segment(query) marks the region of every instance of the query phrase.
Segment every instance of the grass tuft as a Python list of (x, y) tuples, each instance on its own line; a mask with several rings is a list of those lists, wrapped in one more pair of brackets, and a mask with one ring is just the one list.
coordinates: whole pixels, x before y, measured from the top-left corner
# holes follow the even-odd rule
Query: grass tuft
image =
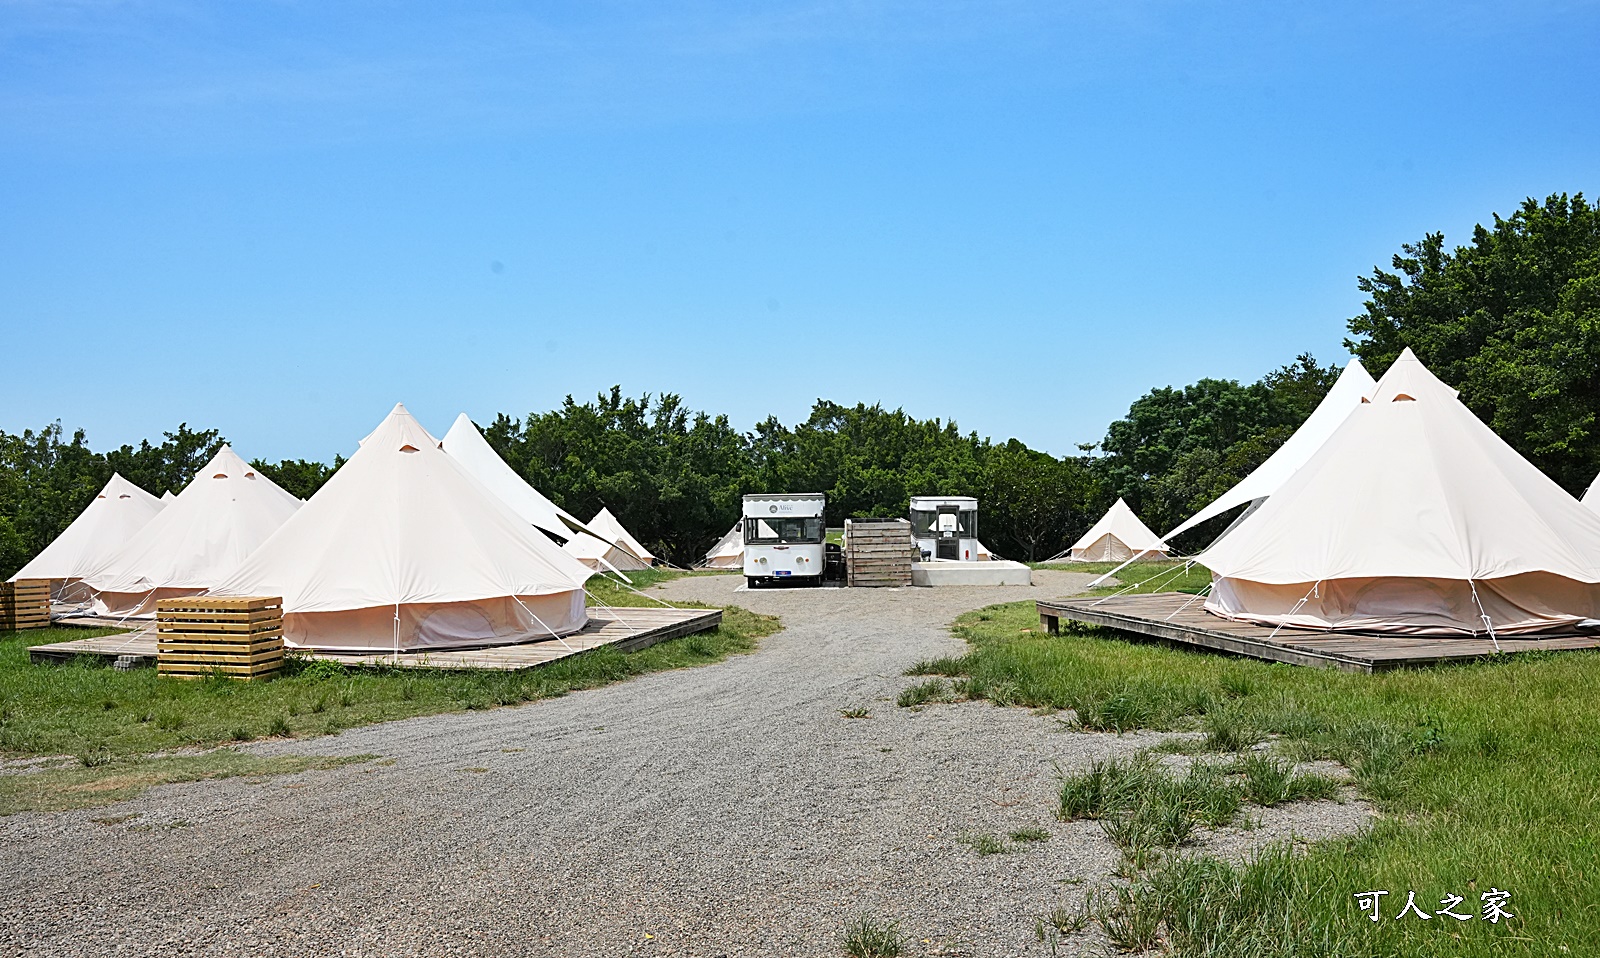
[(910, 687), (902, 691), (896, 701), (899, 706), (905, 708), (913, 708), (936, 702), (941, 703), (953, 702), (956, 698), (955, 690), (949, 682), (942, 678), (935, 678)]
[(849, 921), (841, 935), (841, 947), (847, 958), (899, 958), (907, 946), (907, 938), (897, 920), (878, 917), (864, 913)]

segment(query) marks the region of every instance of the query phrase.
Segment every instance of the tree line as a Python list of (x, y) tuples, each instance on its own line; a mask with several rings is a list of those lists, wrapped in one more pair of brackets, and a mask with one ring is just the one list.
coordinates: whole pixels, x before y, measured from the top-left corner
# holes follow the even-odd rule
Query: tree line
[[(1109, 427), (1102, 441), (1061, 457), (1037, 450), (1016, 439), (996, 442), (941, 419), (919, 419), (900, 409), (817, 400), (806, 420), (787, 426), (772, 416), (743, 433), (724, 416), (688, 409), (677, 394), (626, 396), (618, 386), (583, 403), (570, 397), (557, 409), (480, 423), (490, 444), (531, 484), (582, 519), (607, 506), (649, 547), (676, 564), (691, 564), (736, 521), (744, 492), (825, 491), (830, 526), (854, 516), (903, 516), (913, 494), (973, 495), (980, 499), (979, 536), (1001, 556), (1030, 560), (1051, 556), (1071, 545), (1120, 495), (1159, 533), (1176, 525), (1262, 463), (1316, 407), (1341, 370), (1304, 353), (1251, 383), (1219, 378), (1149, 390)], [(1408, 345), (1512, 446), (1575, 494), (1600, 470), (1600, 212), (1581, 195), (1558, 194), (1477, 227), (1470, 243), (1449, 250), (1441, 233), (1429, 233), (1356, 282), (1368, 298), (1361, 314), (1348, 320), (1346, 347), (1377, 376)], [(95, 453), (81, 429), (68, 436), (58, 422), (16, 435), (0, 432), (0, 577), (11, 574), (70, 522), (115, 470), (153, 493), (181, 489), (224, 439), (218, 431), (181, 424), (160, 441)], [(344, 460), (298, 460), (253, 464), (297, 497), (310, 497)], [(1199, 548), (1231, 518), (1223, 515), (1173, 543), (1185, 551)]]

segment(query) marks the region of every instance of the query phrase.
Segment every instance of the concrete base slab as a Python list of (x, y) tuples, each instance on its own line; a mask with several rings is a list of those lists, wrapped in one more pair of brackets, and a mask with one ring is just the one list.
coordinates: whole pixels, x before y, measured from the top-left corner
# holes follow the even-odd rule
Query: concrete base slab
[(930, 560), (912, 563), (912, 585), (929, 587), (950, 586), (1031, 586), (1031, 569), (1023, 563), (1006, 560), (980, 561)]

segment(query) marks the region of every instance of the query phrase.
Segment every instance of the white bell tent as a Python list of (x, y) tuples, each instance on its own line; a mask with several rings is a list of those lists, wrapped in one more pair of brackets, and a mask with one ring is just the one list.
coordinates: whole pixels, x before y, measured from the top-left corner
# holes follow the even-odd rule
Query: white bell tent
[(76, 581), (102, 567), (146, 525), (163, 510), (164, 502), (118, 474), (113, 474), (111, 478), (71, 524), (12, 577), (11, 581), (22, 579), (47, 579), (52, 581), (52, 592), (58, 596), (79, 591), (73, 587)]
[(1126, 561), (1142, 553), (1144, 557), (1153, 559), (1167, 557), (1167, 548), (1164, 542), (1140, 520), (1123, 499), (1119, 498), (1101, 519), (1070, 548), (1070, 559), (1082, 561)]
[(1374, 387), (1376, 383), (1358, 359), (1352, 358), (1324, 398), (1295, 432), (1270, 456), (1246, 477), (1212, 502), (1165, 535), (1165, 540), (1169, 540), (1203, 522), (1236, 507), (1271, 495), (1305, 464)]
[(443, 438), (442, 448), (525, 521), (562, 540), (571, 539), (576, 532), (594, 532), (579, 520), (559, 507), (523, 479), (489, 444), (464, 411), (457, 418)]
[(595, 571), (623, 572), (650, 569), (649, 563), (635, 556), (619, 545), (579, 532), (562, 546), (562, 550)]
[(744, 555), (743, 530), (743, 521), (739, 520), (706, 554), (702, 562), (703, 567), (713, 569), (742, 569)]
[(657, 558), (625, 529), (617, 518), (606, 507), (602, 508), (589, 523), (589, 529), (600, 538), (612, 542), (648, 564), (653, 563)]
[(157, 599), (203, 593), (223, 579), (300, 508), (301, 502), (258, 471), (224, 444), (186, 487), (120, 549), (83, 579), (94, 592), (94, 609), (100, 615), (153, 617)]
[(1597, 476), (1588, 488), (1582, 497), (1581, 502), (1597, 512), (1600, 512), (1600, 476)]
[(1586, 508), (1521, 456), (1484, 424), (1407, 349), (1318, 451), (1253, 514), (1196, 558), (1215, 575), (1206, 609), (1224, 617), (1267, 624), (1423, 635), (1518, 634), (1600, 627), (1600, 514)]
[(584, 583), (594, 572), (563, 551), (479, 481), (411, 416), (399, 404), (304, 507), (211, 594), (220, 595), (267, 595), (283, 597), (285, 643), (293, 647), (355, 652), (376, 652), (473, 647), (543, 639), (575, 632), (586, 624)]

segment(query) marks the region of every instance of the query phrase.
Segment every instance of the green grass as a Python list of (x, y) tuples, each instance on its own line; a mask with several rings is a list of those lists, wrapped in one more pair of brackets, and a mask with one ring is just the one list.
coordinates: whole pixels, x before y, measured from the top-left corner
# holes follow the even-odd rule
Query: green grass
[[(1153, 560), (1134, 563), (1124, 568), (1108, 584), (1084, 593), (1091, 596), (1112, 594), (1128, 590), (1123, 594), (1140, 594), (1154, 592), (1186, 592), (1197, 594), (1210, 585), (1211, 573), (1203, 567), (1194, 565), (1181, 572), (1184, 562), (1172, 560)], [(1034, 563), (1035, 568), (1085, 573), (1099, 575), (1116, 569), (1121, 563), (1101, 562), (1062, 562)]]
[[(752, 649), (758, 639), (779, 630), (777, 619), (728, 607), (719, 630), (670, 640), (630, 654), (605, 647), (522, 672), (346, 668), (335, 663), (291, 661), (283, 676), (269, 682), (243, 683), (225, 679), (183, 681), (157, 677), (154, 669), (114, 670), (95, 657), (60, 666), (30, 664), (26, 647), (84, 637), (93, 633), (72, 628), (0, 634), (0, 756), (88, 755), (112, 758), (280, 736), (306, 737), (406, 717), (511, 705), (612, 683), (642, 674), (706, 664)], [(612, 606), (656, 604), (610, 580), (592, 579), (589, 590)], [(674, 575), (652, 570), (629, 575), (641, 589)]]
[(148, 788), (157, 785), (247, 776), (260, 777), (291, 774), (314, 769), (329, 769), (373, 759), (372, 755), (345, 757), (299, 756), (266, 757), (243, 754), (227, 748), (201, 754), (134, 758), (87, 765), (82, 764), (0, 776), (0, 817), (26, 811), (58, 811), (97, 807), (129, 800)]
[[(1056, 637), (1023, 631), (1037, 621), (1032, 603), (1016, 603), (963, 616), (955, 628), (972, 646), (953, 676), (966, 696), (1099, 717), (1096, 722), (1147, 729), (1202, 731), (1213, 748), (1237, 748), (1265, 735), (1277, 753), (1297, 759), (1332, 758), (1351, 769), (1357, 791), (1375, 803), (1381, 814), (1363, 835), (1317, 843), (1300, 855), (1270, 852), (1243, 866), (1167, 853), (1153, 858), (1132, 884), (1108, 891), (1099, 911), (1108, 934), (1137, 943), (1145, 932), (1165, 937), (1176, 955), (1361, 955), (1472, 956), (1600, 954), (1600, 748), (1600, 653), (1526, 653), (1497, 662), (1358, 675), (1202, 654), (1119, 638), (1115, 632), (1087, 629)], [(1259, 802), (1333, 796), (1339, 785), (1321, 777), (1286, 774), (1287, 765), (1255, 751), (1215, 766)], [(1446, 894), (1463, 895), (1472, 911), (1491, 887), (1512, 891), (1510, 921), (1392, 920), (1410, 889), (1431, 909)], [(1385, 920), (1374, 924), (1361, 915), (1354, 894), (1387, 889)], [(1096, 795), (1117, 786), (1106, 780), (1072, 801), (1071, 811), (1106, 806)], [(1180, 820), (1149, 825), (1157, 838), (1181, 831)]]
[(882, 918), (868, 914), (861, 914), (849, 922), (841, 934), (840, 945), (843, 954), (851, 958), (899, 958), (907, 946), (907, 939), (897, 920)]

